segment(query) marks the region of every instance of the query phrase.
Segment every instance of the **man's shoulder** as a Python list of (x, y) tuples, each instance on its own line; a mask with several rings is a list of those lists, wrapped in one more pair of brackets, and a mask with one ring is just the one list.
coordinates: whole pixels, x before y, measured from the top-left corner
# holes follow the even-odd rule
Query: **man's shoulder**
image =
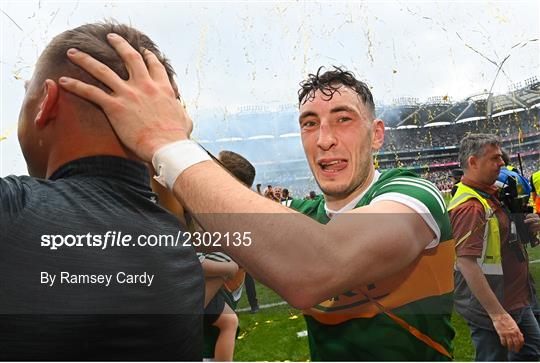
[(4, 191), (9, 188), (21, 188), (25, 186), (30, 186), (34, 184), (37, 184), (39, 179), (28, 176), (20, 176), (10, 175), (5, 177), (0, 178), (0, 190)]
[(391, 169), (382, 173), (377, 181), (360, 201), (358, 206), (367, 205), (383, 201), (393, 201), (404, 205), (419, 213), (441, 241), (448, 240), (451, 236), (451, 229), (445, 202), (443, 196), (435, 185), (429, 181), (406, 169)]
[(374, 186), (380, 186), (397, 181), (402, 180), (417, 182), (416, 181), (426, 182), (432, 185), (435, 185), (428, 180), (421, 177), (417, 174), (410, 170), (407, 169), (397, 168), (382, 171), (380, 176)]
[(382, 172), (378, 180), (372, 187), (373, 192), (383, 191), (387, 188), (392, 186), (413, 187), (417, 187), (422, 185), (432, 187), (436, 189), (436, 186), (428, 180), (422, 178), (415, 173), (406, 169), (396, 168), (394, 169), (390, 169)]
[(444, 199), (436, 186), (431, 182), (420, 177), (415, 173), (405, 169), (392, 169), (383, 172), (377, 181), (372, 187), (368, 194), (368, 203), (380, 196), (390, 193), (394, 194), (403, 195), (418, 200), (426, 205), (430, 209), (439, 210), (444, 214), (446, 207)]
[(0, 197), (1, 205), (0, 209), (9, 212), (15, 212), (24, 206), (24, 205), (30, 196), (33, 189), (34, 189), (40, 184), (40, 180), (29, 176), (17, 176), (11, 175), (0, 179)]

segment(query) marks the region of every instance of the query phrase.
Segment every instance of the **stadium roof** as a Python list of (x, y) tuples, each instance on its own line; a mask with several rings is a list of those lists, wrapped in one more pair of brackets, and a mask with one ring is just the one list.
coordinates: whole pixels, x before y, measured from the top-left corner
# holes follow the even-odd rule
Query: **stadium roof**
[[(397, 99), (393, 105), (387, 105), (377, 104), (376, 113), (378, 117), (384, 120), (386, 129), (407, 129), (427, 127), (433, 127), (484, 120), (488, 117), (498, 117), (526, 111), (540, 107), (540, 82), (534, 77), (528, 80), (525, 87), (520, 87), (505, 94), (493, 95), (486, 91), (470, 95), (459, 101), (452, 101), (446, 97), (430, 97), (424, 104), (416, 98), (404, 97)], [(236, 113), (214, 114), (210, 117), (202, 117), (198, 120), (196, 136), (201, 139), (201, 143), (225, 143), (247, 141), (283, 139), (292, 139), (300, 137), (297, 118), (297, 110), (286, 105), (282, 107), (267, 108), (263, 107), (243, 107)], [(216, 123), (220, 121), (220, 128), (216, 129)]]
[(523, 112), (529, 109), (539, 107), (540, 99), (540, 83), (535, 78), (527, 86), (501, 95), (494, 95), (487, 92), (472, 95), (459, 102), (450, 102), (444, 98), (432, 99), (424, 103), (411, 102), (411, 104), (407, 104), (387, 106), (382, 106), (377, 109), (377, 116), (385, 121), (386, 126), (393, 128), (400, 128), (416, 126), (421, 127), (431, 125), (438, 125), (450, 123), (458, 123), (482, 119), (488, 116), (495, 117), (513, 113)]

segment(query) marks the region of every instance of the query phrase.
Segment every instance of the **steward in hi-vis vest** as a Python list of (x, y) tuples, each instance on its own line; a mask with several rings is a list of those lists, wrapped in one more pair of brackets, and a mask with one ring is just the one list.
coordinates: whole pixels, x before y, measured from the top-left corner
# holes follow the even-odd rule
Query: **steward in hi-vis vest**
[(499, 228), (499, 223), (492, 209), (489, 205), (485, 197), (469, 186), (459, 183), (456, 193), (449, 203), (448, 210), (449, 212), (458, 206), (472, 198), (476, 199), (481, 203), (484, 208), (487, 222), (484, 228), (484, 247), (482, 257), (477, 260), (484, 274), (491, 275), (502, 276), (501, 254), (500, 250), (501, 246)]

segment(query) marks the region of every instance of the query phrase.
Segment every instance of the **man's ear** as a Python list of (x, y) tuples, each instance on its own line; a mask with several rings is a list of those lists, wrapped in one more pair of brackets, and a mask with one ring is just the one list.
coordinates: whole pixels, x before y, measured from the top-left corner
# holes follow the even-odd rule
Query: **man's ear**
[(474, 155), (472, 155), (467, 158), (468, 166), (472, 168), (476, 168), (477, 164), (477, 159)]
[(384, 133), (385, 129), (384, 122), (380, 119), (375, 119), (372, 123), (372, 149), (376, 151), (377, 150), (378, 150), (382, 147), (384, 140)]
[(37, 126), (42, 127), (46, 126), (48, 122), (56, 117), (57, 112), (58, 108), (59, 90), (57, 83), (50, 79), (46, 79), (44, 83), (43, 98), (39, 107), (39, 110), (35, 118), (34, 122)]

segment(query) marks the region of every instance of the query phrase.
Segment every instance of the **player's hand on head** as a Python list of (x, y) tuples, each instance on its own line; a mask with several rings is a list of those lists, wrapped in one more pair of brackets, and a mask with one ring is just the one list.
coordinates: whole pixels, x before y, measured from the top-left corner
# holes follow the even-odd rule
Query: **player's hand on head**
[(124, 80), (108, 67), (84, 52), (74, 49), (68, 50), (68, 56), (71, 61), (85, 70), (112, 90), (110, 94), (97, 87), (69, 77), (60, 77), (60, 85), (65, 89), (100, 106), (107, 116), (113, 128), (122, 142), (133, 152), (144, 161), (151, 161), (153, 154), (161, 147), (171, 142), (189, 138), (192, 128), (192, 122), (169, 80), (165, 67), (151, 51), (143, 50), (144, 57), (119, 35), (109, 33), (108, 40), (124, 62), (129, 74), (128, 80)]

